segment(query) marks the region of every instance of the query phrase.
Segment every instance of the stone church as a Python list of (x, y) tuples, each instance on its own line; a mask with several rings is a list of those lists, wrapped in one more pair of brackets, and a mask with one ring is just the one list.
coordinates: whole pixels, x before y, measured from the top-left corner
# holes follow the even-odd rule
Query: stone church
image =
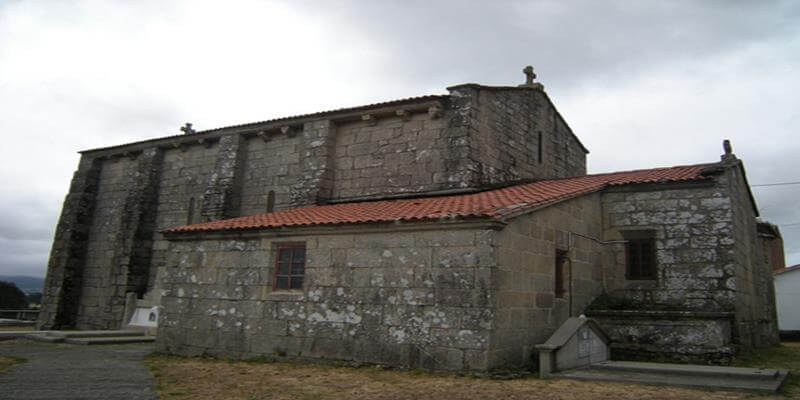
[(339, 360), (450, 370), (476, 370), (535, 365), (533, 346), (544, 342), (568, 317), (586, 314), (596, 319), (613, 340), (615, 358), (656, 358), (725, 363), (736, 353), (778, 342), (771, 268), (757, 231), (758, 213), (743, 168), (727, 141), (720, 162), (590, 175), (586, 174), (586, 149), (557, 110), (530, 68), (526, 68), (527, 83), (517, 86), (460, 85), (449, 87), (447, 95), (431, 95), (201, 131), (185, 125), (183, 134), (82, 152), (58, 225), (50, 259), (39, 328), (116, 329), (126, 326), (135, 307), (154, 307), (158, 312), (157, 348), (173, 354)]

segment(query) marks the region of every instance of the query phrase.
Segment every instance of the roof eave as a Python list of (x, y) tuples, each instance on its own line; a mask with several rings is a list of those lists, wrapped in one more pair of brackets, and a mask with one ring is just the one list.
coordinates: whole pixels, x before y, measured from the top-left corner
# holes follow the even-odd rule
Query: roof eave
[(470, 217), (448, 217), (405, 220), (316, 224), (269, 227), (235, 228), (229, 228), (198, 230), (165, 230), (161, 232), (167, 240), (192, 240), (237, 237), (267, 237), (352, 234), (359, 231), (372, 232), (376, 230), (387, 231), (408, 231), (454, 229), (486, 229), (501, 230), (508, 223), (488, 216), (472, 216)]
[(442, 102), (448, 99), (450, 95), (427, 95), (365, 105), (291, 116), (249, 123), (228, 126), (201, 131), (191, 134), (181, 134), (155, 138), (118, 145), (82, 150), (77, 153), (82, 154), (95, 153), (131, 147), (128, 151), (136, 151), (153, 145), (170, 144), (177, 142), (193, 142), (199, 140), (212, 140), (226, 134), (254, 132), (261, 130), (277, 129), (282, 126), (295, 125), (322, 119), (338, 120), (357, 120), (365, 112), (386, 111), (383, 109), (395, 109), (400, 106), (419, 105), (426, 107), (433, 105), (443, 106)]

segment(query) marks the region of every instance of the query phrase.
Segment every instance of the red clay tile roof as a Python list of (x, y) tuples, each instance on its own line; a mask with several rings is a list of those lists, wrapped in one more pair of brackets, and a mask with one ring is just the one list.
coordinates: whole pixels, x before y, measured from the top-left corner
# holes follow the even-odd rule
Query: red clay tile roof
[(776, 275), (782, 274), (788, 272), (800, 269), (800, 264), (796, 265), (792, 265), (794, 266), (787, 267), (777, 270), (773, 271), (773, 274)]
[(416, 221), (458, 217), (465, 218), (488, 218), (500, 220), (527, 210), (600, 190), (610, 186), (640, 183), (652, 183), (690, 181), (710, 179), (701, 173), (713, 164), (694, 165), (590, 175), (579, 177), (540, 181), (470, 194), (378, 201), (371, 201), (314, 206), (284, 210), (271, 213), (248, 216), (166, 229), (165, 233), (240, 230), (301, 226), (403, 221)]

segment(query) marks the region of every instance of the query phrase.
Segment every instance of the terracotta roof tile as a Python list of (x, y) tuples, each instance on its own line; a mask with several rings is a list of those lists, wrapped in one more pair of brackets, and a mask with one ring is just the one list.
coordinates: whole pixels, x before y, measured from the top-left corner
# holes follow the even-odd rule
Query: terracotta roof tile
[(524, 211), (600, 190), (610, 186), (640, 183), (691, 181), (709, 179), (701, 173), (712, 164), (693, 165), (599, 174), (570, 178), (540, 181), (470, 194), (377, 201), (368, 201), (297, 208), (262, 214), (171, 228), (163, 232), (186, 232), (240, 230), (302, 226), (425, 220), (444, 218), (488, 218), (500, 220)]
[(787, 267), (777, 270), (773, 271), (773, 274), (776, 275), (782, 274), (788, 272), (800, 269), (800, 264), (796, 265), (795, 265)]

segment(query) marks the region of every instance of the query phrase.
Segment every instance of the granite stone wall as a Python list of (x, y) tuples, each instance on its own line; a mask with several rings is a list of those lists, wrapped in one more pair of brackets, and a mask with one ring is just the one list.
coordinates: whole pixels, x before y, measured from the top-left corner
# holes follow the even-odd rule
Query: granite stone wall
[(266, 138), (254, 136), (246, 139), (242, 173), (241, 198), (240, 215), (252, 215), (267, 212), (268, 198), (271, 190), (274, 194), (273, 211), (289, 208), (292, 204), (291, 187), (300, 181), (300, 138), (297, 134), (292, 137), (285, 135), (272, 135)]
[[(588, 303), (604, 291), (604, 247), (590, 238), (599, 239), (602, 235), (601, 225), (600, 194), (592, 194), (563, 202), (511, 220), (506, 228), (498, 232), (495, 240), (498, 258), (498, 266), (494, 274), (496, 310), (495, 329), (492, 334), (490, 361), (491, 366), (535, 366), (533, 346), (545, 342), (561, 324), (571, 316), (579, 316)], [(564, 251), (568, 259), (563, 263), (564, 275), (564, 293), (558, 296), (555, 286), (556, 250)]]
[(335, 162), (333, 192), (333, 198), (338, 199), (356, 198), (372, 195), (386, 195), (406, 193), (417, 193), (442, 189), (448, 175), (444, 165), (444, 157), (450, 150), (450, 141), (444, 128), (448, 118), (433, 117), (425, 112), (403, 117), (397, 116), (386, 118), (344, 123), (337, 127), (335, 141)]
[[(614, 347), (618, 353), (632, 359), (658, 358), (681, 361), (728, 363), (736, 352), (776, 342), (773, 292), (770, 273), (757, 239), (755, 213), (739, 163), (719, 165), (706, 183), (644, 185), (628, 186), (604, 192), (602, 199), (606, 240), (623, 240), (626, 231), (650, 231), (655, 237), (657, 277), (652, 280), (625, 280), (626, 265), (624, 244), (615, 245), (614, 266), (609, 270), (616, 271), (618, 285), (591, 307), (589, 314), (603, 326), (616, 341)], [(641, 314), (643, 312), (663, 313), (658, 315)], [(673, 319), (670, 312), (681, 313)]]
[(352, 112), (253, 125), (247, 128), (233, 127), (84, 152), (64, 209), (52, 255), (44, 304), (54, 311), (42, 313), (42, 326), (62, 325), (83, 328), (114, 328), (120, 326), (126, 290), (141, 296), (155, 286), (159, 268), (165, 267), (167, 244), (159, 231), (169, 227), (341, 200), (460, 189), (471, 190), (524, 179), (569, 176), (585, 173), (585, 153), (542, 91), (508, 88), (501, 90), (474, 85), (452, 88), (452, 96), (404, 103), (393, 107), (378, 106), (356, 114)]
[(772, 345), (779, 343), (775, 298), (774, 283), (771, 266), (767, 263), (767, 259), (758, 237), (756, 215), (753, 202), (747, 189), (747, 184), (741, 162), (733, 157), (722, 161), (727, 165), (725, 173), (720, 183), (727, 188), (731, 199), (730, 208), (734, 218), (733, 233), (735, 243), (731, 256), (736, 266), (736, 331), (738, 335), (738, 342), (744, 350)]
[(83, 284), (83, 272), (86, 260), (89, 241), (89, 228), (94, 211), (100, 171), (100, 164), (96, 159), (82, 158), (71, 182), (70, 190), (65, 199), (62, 213), (58, 222), (48, 264), (48, 271), (43, 290), (43, 301), (37, 326), (41, 329), (56, 329), (74, 327), (74, 318), (78, 311), (80, 295)]
[[(161, 290), (163, 311), (160, 316), (157, 349), (171, 353), (189, 355), (209, 354), (228, 357), (249, 358), (261, 356), (345, 360), (401, 366), (452, 370), (487, 369), (487, 352), (494, 323), (491, 271), (495, 264), (491, 238), (494, 232), (481, 229), (454, 229), (411, 232), (388, 232), (348, 233), (344, 229), (338, 234), (243, 239), (227, 238), (172, 241)], [(273, 290), (273, 281), (276, 245), (286, 242), (303, 243), (306, 248), (305, 282), (302, 291)]]
[(480, 186), (511, 182), (579, 176), (586, 174), (586, 151), (543, 91), (535, 89), (501, 88), (489, 88), (476, 85), (462, 85), (450, 88), (454, 101), (454, 110), (458, 111), (467, 131), (468, 149), (466, 154), (459, 157), (470, 161), (463, 168), (470, 173), (466, 180), (474, 186)]
[(718, 311), (732, 311), (736, 305), (735, 260), (732, 253), (734, 247), (733, 218), (730, 199), (725, 188), (712, 182), (679, 186), (629, 186), (607, 191), (602, 196), (606, 240), (625, 240), (624, 231), (650, 231), (654, 235), (656, 248), (656, 279), (627, 281), (626, 276), (625, 244), (616, 244), (613, 270), (616, 274), (616, 281), (622, 283), (617, 294), (633, 301), (641, 303), (642, 308)]

